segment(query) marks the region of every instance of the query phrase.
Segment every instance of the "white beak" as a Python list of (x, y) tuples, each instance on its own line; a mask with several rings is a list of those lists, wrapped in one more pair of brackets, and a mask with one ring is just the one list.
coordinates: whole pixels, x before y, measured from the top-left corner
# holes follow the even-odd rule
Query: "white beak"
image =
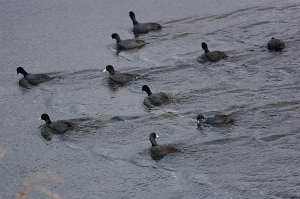
[(39, 120), (42, 120), (40, 117)]
[(200, 124), (200, 120), (198, 120), (197, 123)]
[(110, 39), (113, 39), (111, 36)]
[(103, 72), (106, 72), (108, 70), (104, 69)]
[(156, 137), (160, 137), (157, 135), (156, 133)]

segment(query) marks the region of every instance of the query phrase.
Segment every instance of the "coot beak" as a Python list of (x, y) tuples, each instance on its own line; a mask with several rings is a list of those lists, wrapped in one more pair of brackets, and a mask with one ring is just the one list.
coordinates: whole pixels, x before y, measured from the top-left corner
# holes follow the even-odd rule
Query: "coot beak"
[(39, 120), (42, 120), (40, 117)]
[(111, 36), (110, 39), (113, 39)]
[(160, 137), (157, 135), (156, 133), (156, 137)]
[(108, 70), (104, 69), (103, 72), (106, 72)]
[(204, 121), (204, 119), (201, 119), (197, 120), (197, 125), (201, 125)]

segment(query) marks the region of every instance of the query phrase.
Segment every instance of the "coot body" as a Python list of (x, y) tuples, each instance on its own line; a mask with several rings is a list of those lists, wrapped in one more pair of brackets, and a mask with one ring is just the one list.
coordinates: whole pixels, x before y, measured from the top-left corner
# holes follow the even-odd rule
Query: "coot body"
[(273, 50), (278, 51), (284, 49), (285, 45), (286, 44), (282, 41), (278, 39), (272, 38), (268, 43), (268, 48), (269, 50)]

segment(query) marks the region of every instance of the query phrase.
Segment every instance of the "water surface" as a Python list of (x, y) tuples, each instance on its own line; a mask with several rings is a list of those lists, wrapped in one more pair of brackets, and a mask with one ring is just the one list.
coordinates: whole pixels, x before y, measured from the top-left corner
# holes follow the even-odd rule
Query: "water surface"
[[(46, 193), (55, 193), (62, 198), (239, 198), (300, 198), (300, 155), (299, 134), (300, 102), (299, 85), (300, 5), (298, 1), (242, 1), (230, 0), (221, 4), (217, 1), (137, 1), (29, 1), (1, 1), (0, 13), (1, 37), (1, 118), (0, 167), (1, 177), (0, 184), (0, 198), (13, 198), (27, 187), (32, 198), (54, 198)], [(161, 30), (138, 37), (150, 43), (140, 49), (116, 53), (115, 41), (108, 38), (116, 31), (123, 39), (134, 38), (131, 31), (132, 23), (127, 13), (133, 10), (139, 22), (159, 22), (165, 27)], [(78, 127), (63, 135), (47, 134), (46, 140), (43, 136), (44, 122), (37, 120), (42, 113), (47, 113), (52, 120), (73, 120)], [(146, 94), (141, 92), (141, 88), (145, 83), (155, 92), (179, 93), (170, 103), (159, 107), (147, 108), (142, 103)], [(153, 160), (149, 154), (150, 143), (148, 138), (151, 132), (156, 132), (160, 137), (156, 140), (160, 144), (168, 144), (180, 149), (180, 153), (169, 155), (159, 161)], [(16, 74), (16, 67), (24, 67), (29, 73), (45, 73), (55, 79), (27, 89), (19, 86), (18, 82), (21, 77)], [(196, 116), (201, 113), (208, 116), (216, 113), (233, 114), (235, 121), (233, 125), (222, 126), (196, 125)], [(119, 71), (138, 74), (140, 78), (124, 86), (114, 85), (108, 78), (108, 73), (102, 72), (109, 63)], [(203, 53), (201, 42), (206, 42), (211, 51), (218, 50), (226, 52), (229, 58), (215, 63), (200, 63), (197, 58)], [(271, 52), (266, 49), (267, 42), (273, 37), (284, 40), (287, 48), (280, 52)]]

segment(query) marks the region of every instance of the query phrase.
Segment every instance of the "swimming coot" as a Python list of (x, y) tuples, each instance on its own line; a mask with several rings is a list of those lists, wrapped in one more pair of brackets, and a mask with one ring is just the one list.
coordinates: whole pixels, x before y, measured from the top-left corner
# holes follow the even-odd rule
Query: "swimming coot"
[(268, 48), (269, 50), (273, 50), (277, 51), (281, 50), (285, 47), (285, 43), (282, 41), (278, 39), (272, 38), (268, 43)]
[(227, 115), (218, 114), (210, 116), (207, 117), (203, 115), (198, 115), (197, 118), (197, 125), (201, 125), (202, 123), (213, 124), (218, 124), (216, 125), (222, 124), (226, 124), (234, 122), (234, 120), (229, 116)]
[(42, 114), (40, 120), (45, 120), (46, 124), (47, 124), (48, 128), (55, 132), (57, 134), (63, 134), (67, 132), (67, 131), (71, 129), (76, 125), (72, 123), (67, 121), (63, 121), (51, 122), (50, 117), (46, 114)]
[(20, 73), (24, 75), (24, 77), (30, 84), (35, 85), (36, 85), (43, 82), (48, 81), (51, 79), (49, 76), (42, 74), (29, 74), (21, 67), (19, 67), (15, 70), (17, 70), (17, 76)]
[(142, 87), (142, 91), (145, 91), (148, 95), (149, 96), (144, 99), (144, 104), (146, 104), (147, 105), (149, 101), (152, 105), (158, 106), (171, 100), (170, 99), (170, 98), (166, 93), (162, 92), (154, 94), (152, 93), (150, 89), (147, 85), (143, 85)]
[(113, 33), (111, 36), (112, 39), (116, 39), (117, 48), (120, 49), (131, 49), (141, 47), (144, 45), (148, 44), (147, 43), (141, 40), (131, 39), (129, 39), (121, 41), (120, 37), (117, 33)]
[(173, 147), (169, 146), (162, 146), (158, 145), (155, 139), (158, 137), (160, 137), (155, 133), (151, 133), (149, 137), (149, 139), (152, 145), (151, 150), (151, 152), (155, 155), (159, 157), (162, 157), (168, 154), (172, 153), (179, 152), (179, 150)]
[(205, 51), (205, 55), (208, 60), (212, 62), (219, 61), (217, 60), (223, 59), (228, 57), (224, 52), (216, 51), (210, 52), (208, 49), (208, 47), (206, 43), (204, 42), (203, 41), (202, 46), (203, 50)]
[(115, 82), (120, 84), (124, 84), (132, 80), (136, 77), (136, 75), (125, 73), (120, 73), (114, 70), (113, 66), (109, 65), (107, 65), (103, 72), (109, 71), (107, 72), (109, 72), (109, 76), (111, 80)]
[(156, 23), (141, 23), (137, 22), (136, 17), (135, 19), (135, 14), (131, 11), (130, 10), (129, 15), (133, 23), (134, 29), (133, 29), (135, 33), (142, 33), (140, 34), (146, 33), (152, 30), (158, 30), (162, 28), (162, 26), (160, 24)]

